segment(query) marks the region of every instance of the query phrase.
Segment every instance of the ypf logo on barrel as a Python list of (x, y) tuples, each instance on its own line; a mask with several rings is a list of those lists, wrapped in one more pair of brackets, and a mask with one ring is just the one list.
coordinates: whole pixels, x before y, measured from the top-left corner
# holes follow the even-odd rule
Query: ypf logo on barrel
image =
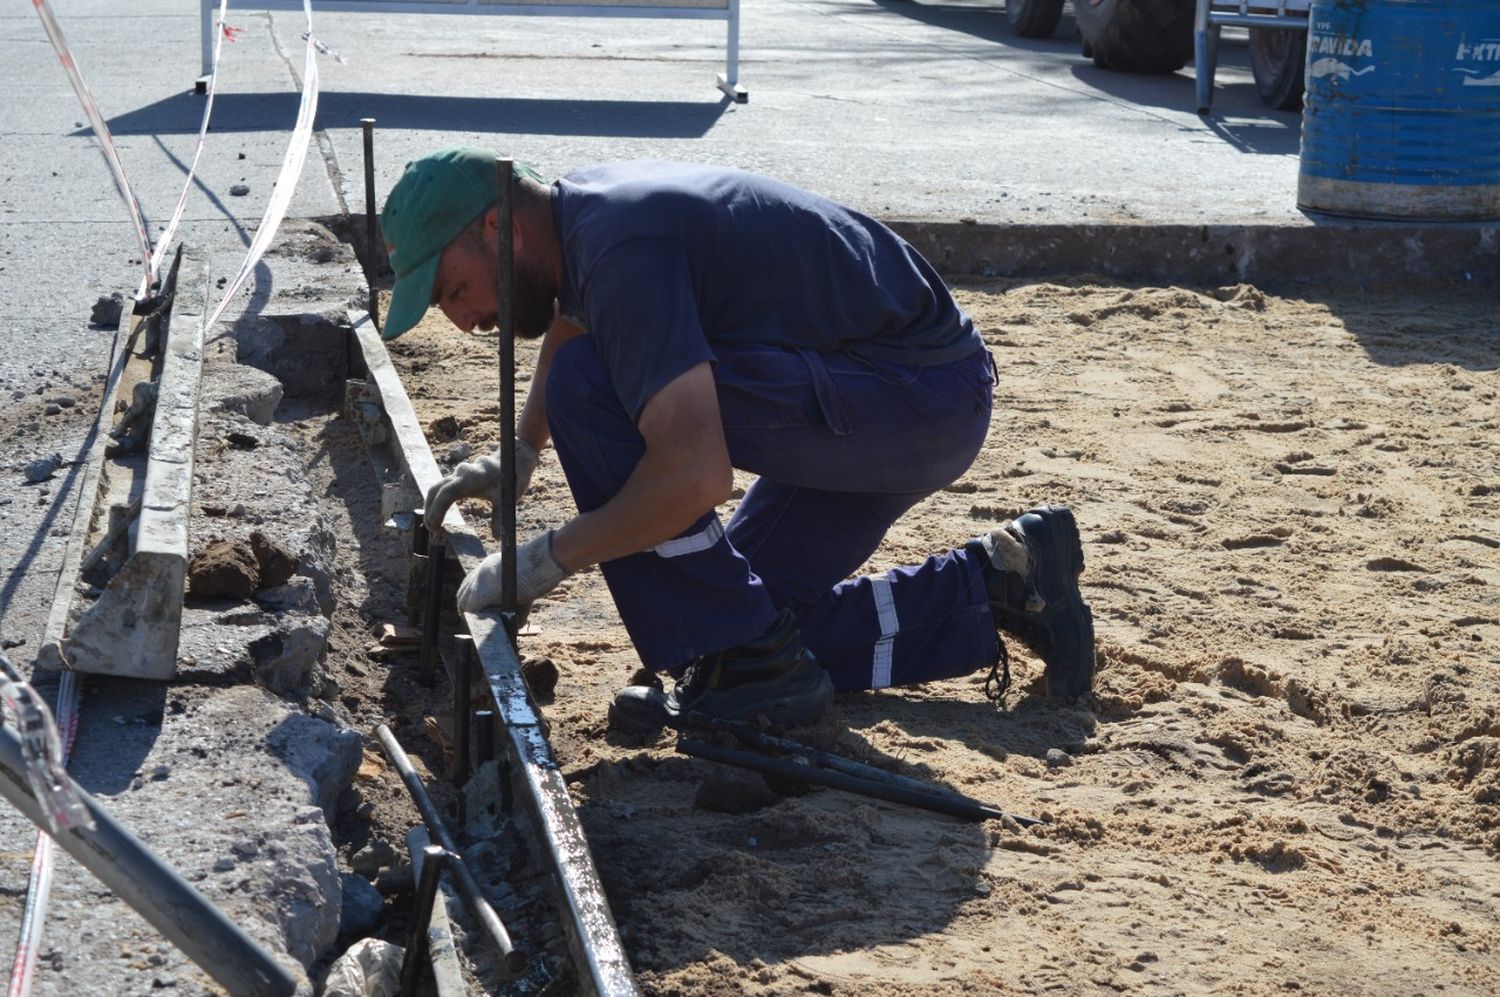
[(1376, 64), (1372, 61), (1362, 65), (1363, 60), (1373, 60), (1375, 52), (1373, 43), (1370, 39), (1336, 31), (1326, 30), (1326, 24), (1316, 25), (1309, 31), (1307, 76), (1311, 81), (1331, 77), (1341, 80), (1347, 80), (1376, 70)]
[(1453, 71), (1462, 75), (1462, 85), (1466, 87), (1475, 86), (1500, 87), (1500, 38), (1488, 38), (1472, 41), (1466, 36), (1461, 36), (1454, 57), (1455, 62), (1477, 64), (1455, 66)]

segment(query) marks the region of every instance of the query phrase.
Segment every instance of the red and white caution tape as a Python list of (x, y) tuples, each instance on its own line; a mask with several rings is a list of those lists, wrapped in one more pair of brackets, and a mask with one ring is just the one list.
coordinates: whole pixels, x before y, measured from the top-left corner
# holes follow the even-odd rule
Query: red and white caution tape
[[(219, 23), (207, 93), (207, 100), (191, 165), (172, 217), (153, 252), (138, 201), (129, 183), (111, 135), (46, 0), (32, 0), (98, 140), (117, 187), (130, 212), (135, 227), (144, 273), (137, 299), (145, 298), (155, 280), (176, 232), (205, 142), (215, 93), (222, 39), (230, 30), (223, 24), (228, 0), (220, 0)], [(204, 328), (212, 328), (247, 280), (271, 242), (287, 210), (306, 161), (318, 99), (319, 76), (316, 55), (327, 47), (313, 38), (311, 0), (304, 0), (306, 52), (299, 112), (271, 198), (243, 263)], [(45, 834), (38, 834), (33, 856), (31, 881), (8, 989), (8, 997), (28, 997), (33, 981), (53, 875), (53, 841)], [(61, 674), (56, 715), (62, 746), (62, 762), (65, 766), (76, 738), (81, 691), (76, 673), (65, 671)]]
[[(51, 837), (38, 831), (35, 843), (28, 890), (21, 927), (12, 966), (7, 997), (28, 997), (33, 982), (54, 870), (54, 845)], [(61, 673), (55, 714), (61, 747), (60, 761), (64, 767), (68, 763), (78, 730), (78, 707), (80, 695), (76, 673), (66, 670)]]
[(126, 203), (135, 226), (144, 276), (142, 295), (148, 290), (152, 281), (150, 242), (138, 202), (126, 176), (109, 130), (70, 50), (59, 26), (46, 0), (32, 0), (48, 35), (97, 138), (112, 174), (119, 193)]

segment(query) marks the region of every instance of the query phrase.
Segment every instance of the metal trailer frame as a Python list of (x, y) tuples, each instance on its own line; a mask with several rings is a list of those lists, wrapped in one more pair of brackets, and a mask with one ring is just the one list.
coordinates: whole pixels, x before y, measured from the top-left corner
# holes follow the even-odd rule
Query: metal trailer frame
[(1311, 0), (1197, 0), (1194, 33), (1197, 112), (1203, 114), (1211, 110), (1220, 29), (1224, 26), (1307, 30)]
[[(568, 2), (527, 2), (515, 0), (317, 0), (316, 7), (322, 12), (556, 16), (721, 20), (726, 22), (726, 72), (716, 75), (716, 86), (734, 102), (748, 102), (748, 92), (738, 83), (740, 0), (572, 0)], [(200, 0), (200, 33), (202, 74), (205, 78), (212, 71), (214, 0)], [(253, 0), (244, 6), (248, 9), (278, 11), (302, 11), (302, 0)]]

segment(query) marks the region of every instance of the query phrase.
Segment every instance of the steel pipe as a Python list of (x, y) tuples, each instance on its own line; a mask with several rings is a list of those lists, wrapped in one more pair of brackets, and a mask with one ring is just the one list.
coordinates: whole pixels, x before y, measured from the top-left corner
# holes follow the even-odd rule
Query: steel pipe
[[(525, 967), (526, 956), (514, 948), (506, 928), (483, 895), (466, 864), (461, 859), (450, 864), (454, 885), (465, 904), (499, 951), (506, 969), (513, 974)], [(406, 754), (387, 726), (383, 724), (376, 727), (376, 733), (387, 755), (412, 797), (432, 838), (447, 851), (458, 854), (454, 839)]]
[(918, 789), (880, 779), (874, 779), (796, 762), (723, 747), (716, 744), (679, 737), (675, 750), (691, 756), (899, 803), (967, 820), (1000, 819), (1009, 816), (1024, 827), (1042, 823), (1036, 819), (1009, 814), (981, 802), (933, 787)]

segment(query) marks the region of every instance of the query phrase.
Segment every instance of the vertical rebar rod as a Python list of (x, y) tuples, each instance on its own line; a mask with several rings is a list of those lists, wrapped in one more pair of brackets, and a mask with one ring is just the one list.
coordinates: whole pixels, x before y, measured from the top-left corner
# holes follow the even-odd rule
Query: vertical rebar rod
[[(451, 863), (453, 884), (468, 908), (498, 949), (508, 971), (515, 974), (527, 963), (524, 954), (514, 948), (508, 933), (500, 919), (483, 895), (466, 864), (461, 858)], [(454, 839), (406, 754), (387, 726), (382, 724), (376, 727), (376, 735), (409, 792), (432, 838), (447, 851), (457, 854)]]
[(429, 535), (425, 525), (425, 516), (423, 511), (419, 510), (414, 513), (412, 543), (411, 554), (419, 556), (426, 556), (428, 552)]
[(499, 397), (498, 409), (501, 433), (502, 484), (501, 493), (501, 540), (503, 559), (502, 584), (500, 608), (503, 613), (514, 614), (517, 609), (516, 548), (515, 403), (514, 246), (513, 162), (507, 158), (500, 158), (497, 169), (498, 205), (498, 271), (497, 280)]
[(455, 746), (453, 768), (451, 775), (453, 784), (461, 788), (470, 775), (470, 745), (471, 682), (476, 653), (472, 637), (462, 633), (458, 638), (459, 649), (453, 681), (453, 710), (455, 734)]
[(375, 175), (373, 155), (373, 136), (374, 118), (361, 118), (363, 134), (363, 157), (366, 217), (365, 263), (368, 299), (368, 313), (375, 328), (380, 329), (379, 303), (377, 286), (379, 273), (375, 184)]
[(428, 547), (425, 593), (419, 650), (419, 680), (423, 686), (433, 686), (435, 679), (435, 663), (438, 655), (439, 629), (442, 612), (442, 599), (446, 552), (446, 544), (430, 540)]
[(474, 715), (477, 744), (476, 760), (478, 765), (483, 765), (493, 760), (495, 756), (494, 747), (496, 713), (491, 710), (478, 710)]
[(449, 852), (437, 845), (429, 845), (422, 851), (422, 866), (416, 894), (415, 919), (411, 925), (400, 971), (400, 996), (415, 997), (428, 952), (428, 933), (442, 872), (450, 859)]
[(425, 585), (429, 535), (424, 523), (423, 513), (419, 510), (414, 513), (413, 530), (411, 540), (411, 555), (408, 568), (407, 597), (406, 607), (408, 624), (413, 627), (420, 627), (424, 600), (423, 586)]

